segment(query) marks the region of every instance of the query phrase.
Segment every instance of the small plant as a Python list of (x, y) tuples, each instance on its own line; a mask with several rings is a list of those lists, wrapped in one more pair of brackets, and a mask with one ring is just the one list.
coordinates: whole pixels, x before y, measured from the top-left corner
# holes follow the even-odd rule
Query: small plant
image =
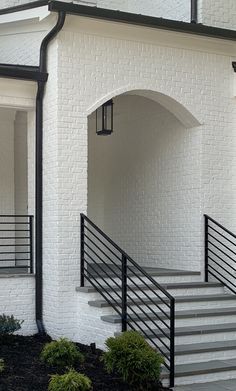
[(161, 370), (161, 366), (164, 361), (161, 355), (153, 349), (139, 333), (134, 331), (128, 331), (117, 337), (108, 338), (106, 344), (108, 351), (104, 353), (102, 359), (105, 365), (105, 368), (108, 373), (117, 372), (122, 378), (126, 382), (137, 390), (149, 390), (153, 385), (153, 383), (157, 383), (159, 380)]
[(21, 324), (22, 326), (23, 321), (22, 321), (15, 319), (13, 315), (9, 316), (8, 316), (4, 314), (2, 315), (0, 315), (0, 335), (1, 337), (13, 334), (15, 332), (21, 329)]
[(47, 364), (51, 366), (56, 367), (59, 369), (63, 369), (67, 367), (73, 367), (76, 363), (84, 361), (84, 355), (79, 351), (74, 343), (65, 338), (62, 338), (57, 341), (53, 341), (45, 345), (41, 353), (41, 360)]
[(2, 373), (3, 372), (5, 368), (5, 364), (3, 359), (0, 359), (0, 373)]
[(87, 391), (91, 390), (92, 386), (91, 380), (86, 376), (75, 371), (75, 370), (72, 369), (66, 373), (62, 375), (58, 375), (58, 374), (52, 376), (49, 385), (48, 390), (51, 391)]

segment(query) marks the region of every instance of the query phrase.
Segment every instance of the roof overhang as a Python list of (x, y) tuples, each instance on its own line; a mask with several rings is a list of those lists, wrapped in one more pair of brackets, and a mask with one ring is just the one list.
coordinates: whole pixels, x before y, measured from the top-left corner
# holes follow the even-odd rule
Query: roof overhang
[(236, 41), (236, 31), (232, 30), (213, 27), (200, 24), (177, 21), (167, 19), (136, 14), (101, 8), (90, 6), (79, 5), (77, 4), (51, 0), (48, 4), (50, 11), (63, 11), (69, 14), (104, 20), (141, 26), (158, 29), (180, 32), (181, 33), (203, 36), (227, 40), (231, 40)]
[(41, 0), (18, 6), (0, 10), (0, 15), (5, 15), (17, 12), (25, 11), (47, 6), (47, 10), (53, 12), (58, 12), (62, 11), (68, 14), (103, 20), (129, 24), (133, 25), (165, 30), (174, 31), (182, 33), (228, 40), (236, 41), (236, 31), (193, 23), (190, 23), (143, 15), (130, 13), (107, 9), (100, 8), (92, 6), (87, 6), (71, 3), (54, 0)]
[(146, 27), (164, 30), (175, 31), (182, 33), (221, 39), (236, 41), (236, 31), (220, 28), (193, 23), (189, 23), (173, 20), (142, 15), (96, 7), (92, 6), (88, 6), (54, 0), (40, 0), (29, 3), (13, 7), (0, 10), (0, 15), (8, 15), (14, 13), (20, 13), (23, 11), (32, 10), (38, 8), (43, 8), (46, 6), (48, 12), (58, 12), (62, 11), (72, 15), (78, 15), (90, 18), (99, 19), (121, 23), (125, 23), (138, 26), (144, 26)]

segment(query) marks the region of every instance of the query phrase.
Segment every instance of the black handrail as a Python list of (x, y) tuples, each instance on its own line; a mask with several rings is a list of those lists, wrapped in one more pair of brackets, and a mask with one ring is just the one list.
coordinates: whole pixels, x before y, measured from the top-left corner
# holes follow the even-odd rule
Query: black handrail
[(0, 215), (0, 270), (11, 273), (21, 272), (26, 271), (32, 274), (33, 272), (33, 257), (34, 259), (33, 250), (34, 247), (33, 242), (33, 223), (34, 215), (6, 215)]
[[(141, 332), (154, 348), (158, 349), (163, 355), (165, 359), (165, 366), (169, 370), (170, 378), (170, 386), (174, 388), (175, 364), (175, 300), (166, 289), (165, 289), (124, 251), (119, 246), (85, 215), (81, 213), (81, 245), (80, 249), (81, 253), (81, 288), (85, 285), (86, 280), (94, 287), (121, 318), (122, 332), (126, 331), (128, 328), (134, 330)], [(138, 290), (140, 282), (148, 288), (147, 292)], [(152, 297), (148, 292), (151, 292)]]
[(210, 275), (222, 283), (231, 291), (236, 295), (236, 277), (235, 273), (236, 267), (236, 235), (215, 220), (209, 216), (205, 214), (204, 216), (205, 220), (205, 281), (208, 282)]

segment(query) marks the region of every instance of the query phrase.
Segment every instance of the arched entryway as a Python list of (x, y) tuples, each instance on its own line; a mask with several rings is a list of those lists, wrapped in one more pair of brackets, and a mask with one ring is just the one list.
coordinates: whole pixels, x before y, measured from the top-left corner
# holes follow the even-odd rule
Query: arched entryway
[(133, 258), (142, 265), (194, 270), (200, 270), (201, 215), (200, 206), (200, 188), (201, 184), (200, 163), (200, 140), (201, 134), (198, 121), (186, 108), (172, 98), (156, 92), (144, 90), (132, 90), (114, 97), (114, 131), (111, 136), (104, 137), (96, 135), (95, 110), (88, 116), (88, 216), (98, 225)]

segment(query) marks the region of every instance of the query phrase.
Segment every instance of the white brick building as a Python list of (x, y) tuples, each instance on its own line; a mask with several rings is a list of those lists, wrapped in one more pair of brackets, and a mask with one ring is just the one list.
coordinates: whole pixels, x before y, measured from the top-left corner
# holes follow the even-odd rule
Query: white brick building
[[(0, 135), (0, 209), (1, 217), (2, 273), (0, 277), (0, 310), (25, 320), (22, 331), (31, 334), (42, 330), (56, 338), (64, 335), (76, 341), (87, 343), (95, 342), (102, 348), (106, 337), (120, 330), (120, 323), (115, 321), (116, 309), (97, 301), (99, 294), (95, 290), (80, 289), (80, 258), (86, 243), (81, 245), (80, 213), (84, 213), (136, 262), (157, 279), (178, 302), (180, 296), (200, 294), (196, 306), (199, 311), (199, 324), (192, 323), (192, 315), (179, 313), (196, 307), (183, 302), (176, 311), (176, 346), (187, 342), (182, 327), (192, 325), (196, 327), (189, 342), (211, 344), (225, 340), (235, 341), (236, 314), (232, 310), (234, 297), (225, 292), (223, 285), (234, 286), (235, 236), (229, 235), (215, 253), (217, 283), (204, 283), (206, 258), (211, 259), (204, 246), (204, 214), (209, 215), (231, 231), (236, 233), (236, 136), (235, 73), (232, 65), (236, 60), (236, 2), (232, 0), (198, 0), (198, 16), (188, 0), (168, 1), (113, 1), (39, 2), (0, 0)], [(236, 377), (236, 367), (230, 362), (231, 370), (220, 369), (214, 376), (214, 365), (206, 376), (202, 370), (183, 375), (177, 364), (183, 363), (176, 354), (176, 383), (187, 383), (215, 378)], [(111, 136), (103, 137), (96, 134), (96, 110), (112, 98), (114, 105), (114, 128)], [(210, 346), (205, 354), (195, 346), (185, 360), (200, 363), (214, 359), (216, 347)], [(236, 346), (231, 342), (231, 350), (218, 346), (219, 358), (236, 359)], [(107, 253), (96, 257), (97, 268), (103, 260), (108, 264)], [(225, 319), (214, 310), (220, 300), (227, 301), (220, 310)], [(106, 291), (104, 281), (98, 285), (95, 277), (92, 283), (96, 289)], [(35, 215), (35, 228), (31, 230), (28, 215)], [(26, 258), (33, 261), (34, 267), (26, 272)], [(208, 307), (213, 315), (206, 320), (203, 313)], [(85, 282), (89, 286), (94, 276), (90, 274)], [(99, 235), (88, 257), (99, 243)], [(111, 316), (106, 323), (100, 316)], [(18, 228), (29, 238), (26, 242)], [(218, 324), (218, 331), (211, 329), (212, 325)], [(232, 328), (225, 332), (225, 322)], [(85, 241), (92, 240), (89, 233)], [(167, 284), (179, 284), (168, 288)]]

